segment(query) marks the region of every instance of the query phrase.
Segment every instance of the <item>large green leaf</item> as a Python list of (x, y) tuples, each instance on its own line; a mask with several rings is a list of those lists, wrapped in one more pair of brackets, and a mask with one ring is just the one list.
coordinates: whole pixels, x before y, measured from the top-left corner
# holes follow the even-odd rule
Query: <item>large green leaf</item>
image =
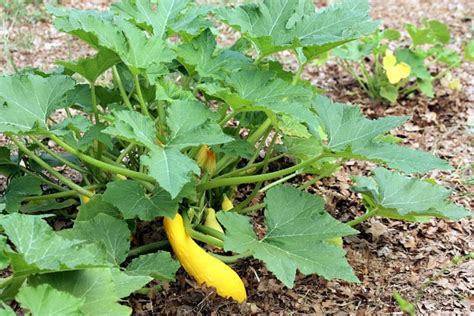
[(26, 175), (28, 176), (19, 177), (12, 179), (7, 188), (5, 195), (6, 208), (5, 210), (9, 213), (17, 212), (20, 209), (21, 203), (25, 197), (29, 196), (38, 195), (42, 194), (41, 184), (41, 180), (32, 176)]
[(95, 56), (91, 57), (82, 58), (76, 61), (57, 61), (56, 63), (62, 66), (75, 73), (79, 74), (92, 83), (96, 81), (98, 77), (108, 69), (120, 61), (120, 60), (115, 53), (109, 50), (105, 49), (100, 49)]
[(112, 125), (106, 128), (104, 132), (114, 136), (118, 137), (127, 141), (143, 145), (151, 148), (155, 147), (156, 130), (154, 122), (149, 117), (134, 111), (122, 110), (124, 111), (117, 111), (113, 113), (115, 119)]
[(102, 244), (106, 251), (108, 260), (115, 265), (119, 265), (127, 258), (130, 247), (130, 237), (131, 233), (126, 222), (103, 213), (100, 213), (89, 221), (76, 221), (73, 228), (60, 231), (60, 235), (72, 240), (83, 240), (92, 243)]
[(44, 274), (31, 278), (32, 285), (48, 284), (57, 290), (68, 293), (79, 299), (84, 300), (83, 304), (80, 308), (81, 312), (86, 315), (108, 315), (113, 316), (130, 315), (132, 311), (130, 307), (122, 305), (117, 302), (119, 299), (140, 288), (149, 282), (150, 278), (142, 277), (137, 277), (130, 279), (128, 275), (123, 275), (124, 273), (117, 269), (113, 270), (109, 268), (94, 268), (92, 269)]
[(316, 11), (311, 0), (265, 0), (258, 4), (248, 4), (233, 8), (222, 8), (217, 10), (217, 17), (237, 29), (247, 38), (253, 41), (261, 55), (267, 55), (278, 51), (303, 47), (308, 58), (311, 58), (339, 45), (374, 31), (379, 24), (371, 20), (369, 16), (369, 4), (367, 0), (350, 0), (340, 1), (329, 7)]
[(463, 208), (455, 205), (448, 201), (451, 191), (441, 186), (425, 180), (407, 177), (383, 168), (377, 168), (372, 171), (374, 177), (354, 177), (356, 184), (354, 190), (369, 198), (372, 203), (375, 203), (374, 208), (379, 208), (378, 215), (396, 219), (402, 219), (412, 221), (416, 221), (421, 217), (438, 217), (446, 219), (457, 220), (463, 217), (472, 215), (471, 213)]
[(29, 74), (25, 75), (0, 75), (0, 132), (11, 132), (16, 133), (29, 131), (37, 125), (40, 127), (46, 127), (46, 120), (53, 111), (64, 106), (65, 93), (74, 88), (74, 81), (69, 77), (56, 75), (44, 78), (38, 75)]
[(103, 196), (104, 201), (106, 201), (115, 206), (119, 209), (125, 219), (130, 219), (138, 217), (142, 220), (150, 221), (159, 216), (163, 216), (174, 217), (178, 207), (178, 201), (172, 199), (169, 193), (158, 187), (154, 190), (153, 194), (147, 195), (143, 187), (138, 182), (130, 180), (122, 180), (118, 181), (107, 183), (107, 188)]
[(201, 77), (209, 77), (217, 79), (223, 79), (228, 74), (236, 71), (242, 68), (247, 68), (254, 67), (250, 59), (244, 55), (238, 52), (230, 50), (226, 50), (216, 51), (216, 42), (215, 37), (209, 29), (208, 29), (202, 33), (191, 41), (180, 45), (177, 49), (178, 60), (184, 64), (190, 73), (194, 73), (194, 69)]
[(189, 146), (202, 145), (200, 144), (215, 145), (230, 142), (234, 140), (231, 136), (224, 134), (220, 126), (212, 119), (216, 115), (208, 109), (205, 105), (197, 101), (176, 101), (169, 106), (167, 113), (167, 121), (171, 130), (170, 141), (166, 146), (181, 149)]
[(413, 150), (390, 143), (379, 142), (377, 137), (402, 124), (409, 118), (405, 116), (401, 117), (386, 117), (375, 120), (371, 120), (364, 117), (359, 108), (339, 103), (336, 103), (327, 98), (322, 96), (315, 97), (314, 106), (318, 113), (324, 125), (329, 138), (328, 147), (337, 152), (342, 152), (346, 151), (353, 154), (355, 158), (361, 158), (384, 162), (389, 166), (408, 173), (421, 172), (426, 172), (433, 169), (439, 169), (448, 170), (452, 168), (447, 162), (436, 157), (428, 153)]
[(265, 262), (267, 268), (271, 271), (288, 287), (292, 288), (297, 268), (304, 274), (316, 273), (328, 279), (338, 278), (355, 282), (359, 281), (344, 257), (346, 252), (339, 247), (329, 244), (325, 240), (357, 233), (357, 231), (331, 217), (324, 209), (324, 202), (322, 198), (300, 191), (295, 188), (287, 186), (278, 186), (268, 191), (265, 201), (267, 206), (265, 213), (266, 235), (259, 241), (247, 217), (233, 213), (225, 212), (219, 212), (218, 219), (227, 228), (224, 243), (224, 249), (241, 253), (249, 250), (253, 251), (253, 256)]
[(192, 178), (192, 174), (200, 175), (200, 170), (197, 164), (187, 156), (183, 154), (178, 150), (173, 148), (165, 148), (157, 147), (149, 152), (149, 154), (141, 157), (141, 162), (148, 167), (150, 176), (154, 177), (158, 182), (161, 187), (170, 193), (173, 199), (177, 196), (185, 185), (190, 182)]
[(86, 299), (76, 297), (66, 292), (59, 291), (48, 284), (43, 284), (36, 287), (26, 286), (21, 288), (15, 299), (21, 304), (22, 308), (28, 309), (33, 315), (63, 316), (78, 316), (83, 315), (80, 310)]
[(15, 247), (15, 252), (6, 252), (7, 256), (11, 258), (11, 263), (16, 275), (25, 275), (41, 271), (59, 271), (83, 267), (103, 266), (107, 265), (104, 249), (97, 244), (88, 244), (81, 240), (72, 240), (61, 237), (58, 233), (54, 232), (50, 226), (39, 216), (25, 215), (14, 213), (0, 219), (0, 224), (3, 228), (4, 232)]
[[(195, 4), (190, 0), (157, 0), (153, 1), (147, 0), (138, 0), (134, 1), (126, 0), (121, 2), (113, 4), (112, 9), (115, 12), (139, 25), (145, 25), (150, 27), (154, 35), (161, 38), (165, 37), (168, 31), (183, 32), (190, 34), (196, 34), (202, 29), (211, 25), (209, 21), (202, 18), (208, 13), (207, 8), (197, 8)], [(157, 8), (155, 11), (152, 7), (152, 2), (157, 4)]]
[(175, 281), (175, 275), (180, 266), (180, 263), (172, 258), (169, 252), (160, 251), (155, 253), (140, 256), (132, 260), (132, 262), (128, 265), (126, 270), (129, 275), (144, 275), (153, 277), (155, 279), (165, 281)]
[[(147, 36), (142, 30), (122, 17), (106, 12), (95, 11), (67, 10), (49, 7), (49, 9), (55, 17), (55, 26), (60, 30), (78, 37), (96, 48), (105, 47), (116, 53), (120, 58), (129, 68), (135, 74), (148, 70), (157, 71), (157, 67), (162, 68), (162, 63), (170, 62), (174, 58), (174, 54), (169, 48), (167, 43), (159, 37), (155, 36), (151, 37)], [(163, 69), (159, 71), (166, 72)]]

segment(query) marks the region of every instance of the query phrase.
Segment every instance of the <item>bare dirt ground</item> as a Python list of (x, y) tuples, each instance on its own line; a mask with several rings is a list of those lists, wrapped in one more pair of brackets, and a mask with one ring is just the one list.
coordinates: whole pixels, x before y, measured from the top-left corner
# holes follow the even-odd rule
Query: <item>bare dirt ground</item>
[[(361, 233), (355, 237), (346, 238), (344, 247), (348, 252), (348, 258), (360, 280), (361, 284), (351, 284), (340, 281), (328, 281), (316, 276), (299, 276), (293, 289), (286, 288), (269, 273), (260, 262), (252, 260), (241, 261), (234, 266), (246, 283), (249, 296), (248, 301), (241, 305), (217, 297), (212, 290), (201, 288), (181, 270), (176, 282), (165, 286), (163, 291), (145, 296), (133, 296), (126, 302), (134, 308), (136, 314), (202, 314), (263, 313), (370, 314), (400, 311), (391, 295), (395, 289), (411, 301), (420, 293), (424, 294), (417, 305), (421, 313), (454, 313), (467, 315), (474, 312), (474, 261), (466, 262), (445, 273), (424, 291), (419, 292), (420, 285), (435, 272), (448, 265), (452, 257), (473, 251), (473, 219), (465, 219), (458, 222), (432, 221), (423, 225), (374, 218), (358, 227)], [(412, 115), (412, 120), (397, 131), (397, 136), (404, 138), (410, 147), (428, 150), (449, 161), (456, 171), (451, 174), (436, 172), (431, 175), (456, 192), (454, 200), (468, 209), (474, 206), (472, 198), (472, 171), (474, 138), (471, 125), (474, 120), (474, 64), (465, 63), (452, 73), (462, 80), (463, 89), (455, 93), (449, 92), (440, 86), (436, 86), (436, 98), (430, 99), (419, 96), (409, 100), (402, 100), (396, 106), (388, 107), (370, 101), (339, 66), (331, 61), (324, 66), (310, 67), (303, 75), (315, 85), (324, 88), (336, 101), (360, 104), (366, 114), (372, 117), (388, 115)], [(31, 66), (47, 69), (54, 66), (53, 61), (60, 58), (74, 58), (90, 53), (88, 49), (68, 36), (57, 32), (51, 25), (49, 18), (5, 22), (0, 30), (0, 43), (3, 47), (0, 57), (0, 69), (10, 72), (13, 68), (7, 59), (11, 58), (18, 67)], [(422, 17), (439, 19), (448, 24), (454, 36), (453, 48), (460, 49), (463, 41), (473, 38), (474, 1), (468, 0), (374, 0), (372, 16), (384, 20), (384, 26), (401, 29), (405, 23), (417, 23)], [(317, 184), (309, 191), (326, 195), (328, 209), (334, 216), (345, 221), (364, 211), (355, 194), (349, 191), (350, 181), (349, 174), (361, 174), (363, 165), (353, 162), (334, 177)], [(111, 1), (102, 0), (72, 1), (58, 1), (68, 7), (105, 9)], [(31, 6), (28, 12), (42, 16), (38, 8)], [(233, 40), (234, 35), (230, 33), (222, 37), (223, 41)], [(287, 58), (288, 67), (293, 67), (292, 58)], [(318, 1), (318, 5), (325, 5), (327, 1)]]

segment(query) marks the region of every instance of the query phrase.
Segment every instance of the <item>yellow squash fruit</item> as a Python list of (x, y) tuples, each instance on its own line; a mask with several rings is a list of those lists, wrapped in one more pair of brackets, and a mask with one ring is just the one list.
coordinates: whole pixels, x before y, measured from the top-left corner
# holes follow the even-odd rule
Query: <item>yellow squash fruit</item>
[[(82, 202), (82, 204), (87, 204), (90, 200), (91, 198), (85, 195), (81, 195), (80, 197)], [(93, 192), (91, 193), (95, 194), (95, 190), (93, 189), (88, 191)]]
[(223, 194), (223, 199), (221, 205), (221, 207), (223, 211), (228, 211), (234, 208), (234, 206), (232, 202), (227, 196), (226, 194)]
[(341, 248), (343, 247), (343, 241), (342, 237), (337, 237), (335, 238), (334, 238), (326, 240), (329, 243), (337, 246)]
[(164, 217), (164, 228), (173, 250), (176, 256), (187, 273), (194, 277), (199, 284), (205, 284), (216, 289), (218, 295), (227, 298), (231, 298), (240, 303), (244, 302), (247, 297), (245, 287), (243, 282), (236, 272), (227, 265), (209, 254), (203, 249), (186, 233), (183, 220), (180, 214), (176, 214), (174, 219)]
[(208, 227), (218, 231), (222, 233), (224, 233), (223, 229), (217, 220), (215, 210), (212, 208), (207, 208), (207, 214), (204, 225)]

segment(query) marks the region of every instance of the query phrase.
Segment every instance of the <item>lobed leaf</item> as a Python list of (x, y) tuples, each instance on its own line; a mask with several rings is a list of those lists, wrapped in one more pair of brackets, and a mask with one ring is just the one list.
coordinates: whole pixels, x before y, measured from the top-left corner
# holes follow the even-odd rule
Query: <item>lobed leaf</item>
[(354, 282), (359, 281), (344, 257), (346, 251), (325, 241), (325, 240), (357, 233), (357, 231), (331, 217), (324, 209), (324, 201), (319, 197), (314, 196), (289, 186), (279, 186), (269, 190), (265, 199), (266, 207), (265, 214), (266, 234), (262, 239), (258, 239), (247, 217), (233, 213), (225, 212), (218, 212), (218, 219), (226, 228), (224, 243), (224, 250), (238, 252), (253, 251), (253, 256), (265, 262), (268, 269), (287, 286), (292, 288), (297, 268), (304, 274), (311, 274), (316, 273), (328, 279), (338, 278)]

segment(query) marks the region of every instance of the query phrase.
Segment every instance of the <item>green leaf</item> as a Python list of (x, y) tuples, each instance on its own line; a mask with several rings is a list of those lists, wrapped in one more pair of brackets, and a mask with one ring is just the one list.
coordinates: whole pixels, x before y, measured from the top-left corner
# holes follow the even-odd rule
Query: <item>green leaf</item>
[(126, 222), (103, 213), (101, 213), (90, 220), (86, 221), (76, 221), (73, 228), (60, 231), (60, 235), (72, 240), (83, 240), (89, 243), (96, 243), (101, 244), (105, 247), (107, 255), (107, 259), (112, 263), (119, 265), (127, 258), (130, 247), (130, 238), (131, 233)]
[(158, 187), (155, 190), (151, 195), (145, 194), (145, 190), (138, 182), (130, 180), (121, 180), (119, 181), (109, 182), (103, 196), (104, 201), (108, 202), (119, 209), (125, 219), (132, 219), (137, 217), (143, 220), (150, 221), (159, 216), (166, 216), (171, 218), (175, 216), (178, 206), (178, 201), (171, 199), (169, 193)]
[(396, 219), (400, 219), (412, 221), (417, 221), (417, 217), (436, 217), (453, 220), (457, 220), (463, 217), (470, 216), (472, 213), (464, 209), (453, 204), (448, 201), (451, 191), (439, 185), (424, 180), (407, 177), (383, 168), (377, 168), (372, 171), (374, 177), (354, 177), (356, 184), (354, 191), (361, 193), (375, 203), (374, 207), (379, 209), (378, 215)]
[[(153, 1), (147, 0), (138, 0), (134, 1), (126, 0), (112, 5), (112, 10), (117, 13), (126, 18), (132, 20), (139, 25), (146, 25), (151, 27), (154, 35), (160, 38), (164, 38), (169, 30), (177, 32), (185, 32), (189, 34), (196, 34), (202, 29), (209, 25), (210, 27), (210, 22), (203, 19), (207, 12), (205, 8), (203, 10), (198, 8), (189, 0), (157, 0)], [(152, 2), (157, 4), (158, 9), (155, 11), (152, 7)]]
[(332, 50), (331, 53), (339, 58), (354, 61), (358, 61), (371, 54), (373, 49), (379, 44), (377, 40), (373, 39), (366, 42), (362, 41), (353, 41), (340, 46)]
[(450, 41), (450, 35), (449, 30), (447, 25), (439, 21), (435, 20), (423, 20), (424, 27), (418, 28), (411, 24), (406, 24), (405, 28), (409, 34), (412, 39), (414, 46), (426, 44), (448, 44)]
[(372, 33), (379, 24), (371, 20), (369, 16), (369, 2), (364, 0), (341, 1), (329, 7), (316, 11), (311, 0), (284, 0), (280, 1), (265, 0), (260, 4), (248, 4), (233, 8), (221, 8), (216, 11), (218, 18), (240, 31), (247, 38), (254, 42), (262, 56), (283, 50), (304, 47), (306, 56), (310, 59), (337, 46), (366, 34)]
[(405, 49), (400, 49), (396, 50), (395, 55), (398, 62), (404, 62), (408, 64), (411, 68), (411, 74), (422, 80), (430, 80), (433, 78), (425, 65), (425, 61), (423, 57), (417, 56), (414, 52), (407, 48), (403, 48)]
[(66, 68), (74, 73), (78, 73), (86, 79), (91, 83), (95, 83), (98, 77), (108, 69), (114, 65), (120, 62), (120, 60), (115, 53), (109, 50), (105, 49), (100, 49), (95, 56), (91, 57), (82, 58), (76, 61), (57, 61), (56, 63)]
[(25, 197), (30, 196), (41, 195), (42, 193), (41, 185), (42, 181), (35, 177), (27, 175), (27, 176), (18, 177), (11, 180), (10, 184), (9, 184), (5, 193), (6, 208), (6, 212), (11, 213), (18, 212), (20, 208), (22, 202)]
[(134, 143), (143, 145), (153, 149), (155, 146), (156, 130), (154, 122), (147, 116), (135, 111), (122, 110), (124, 111), (115, 111), (113, 114), (115, 119), (112, 126), (107, 127), (103, 132)]
[[(68, 293), (79, 299), (85, 300), (79, 311), (86, 315), (106, 315), (115, 316), (130, 315), (132, 311), (130, 307), (119, 304), (117, 301), (121, 298), (119, 294), (125, 292), (121, 289), (118, 289), (114, 281), (114, 272), (108, 268), (94, 268), (92, 269), (44, 274), (31, 278), (31, 282), (33, 286), (43, 284), (48, 284), (58, 290), (64, 292)], [(133, 290), (141, 288), (135, 285)], [(131, 289), (127, 287), (127, 294)], [(124, 286), (121, 281), (119, 285)]]
[(433, 169), (451, 170), (451, 166), (446, 162), (430, 154), (391, 144), (378, 141), (379, 137), (394, 128), (405, 122), (409, 117), (387, 117), (375, 120), (370, 120), (364, 117), (359, 108), (339, 103), (335, 103), (325, 97), (320, 96), (315, 99), (314, 106), (318, 113), (324, 125), (329, 138), (328, 147), (337, 152), (347, 152), (353, 154), (355, 158), (360, 158), (384, 162), (389, 166), (408, 173), (421, 172), (426, 172)]
[(16, 133), (29, 131), (37, 125), (45, 129), (47, 119), (51, 113), (65, 105), (64, 101), (66, 92), (74, 88), (74, 80), (65, 76), (52, 76), (44, 78), (38, 75), (29, 74), (27, 75), (0, 75), (0, 133), (5, 132), (11, 132)]
[(9, 306), (4, 303), (3, 302), (0, 306), (0, 316), (16, 316), (16, 314), (14, 310)]
[(215, 115), (203, 104), (197, 101), (178, 101), (173, 103), (168, 108), (167, 115), (167, 121), (171, 131), (171, 138), (167, 146), (180, 149), (190, 146), (194, 146), (203, 144), (212, 145), (220, 144), (230, 142), (233, 138), (223, 133), (221, 127), (211, 118)]
[(73, 9), (67, 10), (57, 8), (49, 7), (49, 11), (56, 17), (54, 23), (59, 30), (70, 34), (80, 38), (96, 48), (104, 47), (116, 53), (120, 58), (129, 68), (132, 73), (136, 74), (151, 69), (155, 72), (157, 67), (162, 68), (162, 64), (173, 60), (174, 54), (170, 49), (167, 44), (161, 37), (155, 36), (149, 37), (139, 28), (125, 19), (119, 16), (115, 16), (108, 12), (101, 12), (92, 10), (86, 11), (77, 10)]
[(9, 258), (3, 252), (9, 249), (9, 247), (7, 244), (7, 239), (5, 236), (1, 235), (0, 236), (0, 268), (1, 270), (5, 269), (9, 266), (10, 262)]
[(106, 214), (112, 216), (116, 218), (120, 218), (121, 213), (110, 203), (104, 202), (102, 195), (97, 194), (92, 197), (88, 203), (83, 204), (79, 207), (79, 211), (76, 218), (76, 222), (79, 221), (88, 221), (90, 220), (99, 214)]
[(304, 274), (311, 274), (316, 273), (327, 279), (338, 278), (353, 282), (359, 281), (344, 257), (345, 251), (339, 247), (329, 244), (325, 240), (357, 233), (357, 231), (331, 217), (324, 209), (324, 202), (322, 198), (303, 192), (289, 186), (278, 186), (268, 191), (265, 201), (267, 206), (265, 213), (266, 235), (259, 241), (247, 217), (233, 213), (225, 212), (218, 212), (218, 219), (226, 228), (224, 247), (226, 251), (234, 251), (240, 253), (251, 250), (254, 257), (265, 262), (267, 268), (271, 271), (287, 286), (292, 288), (297, 268)]
[(59, 291), (47, 284), (43, 284), (36, 287), (26, 286), (21, 288), (15, 299), (20, 303), (22, 307), (27, 309), (34, 315), (45, 315), (52, 316), (56, 315), (61, 316), (66, 315), (71, 316), (75, 315), (79, 316), (83, 314), (79, 311), (85, 301), (84, 298), (78, 298), (66, 292)]
[(100, 266), (106, 265), (105, 253), (103, 249), (94, 244), (86, 244), (80, 240), (72, 240), (66, 239), (57, 234), (40, 216), (25, 215), (14, 213), (0, 219), (0, 223), (9, 239), (15, 246), (16, 253), (8, 252), (7, 255), (12, 260), (11, 262), (16, 276), (26, 275), (40, 271), (60, 271), (74, 268)]
[(172, 198), (174, 199), (185, 185), (191, 181), (193, 174), (200, 175), (200, 170), (197, 164), (187, 156), (183, 154), (178, 150), (173, 148), (158, 148), (152, 150), (145, 156), (141, 156), (141, 160), (142, 164), (148, 166), (149, 170), (149, 175), (155, 178), (161, 187), (170, 193)]
[(313, 137), (309, 138), (289, 137), (285, 137), (283, 142), (286, 147), (288, 153), (293, 156), (301, 160), (306, 160), (315, 156), (322, 153), (323, 147), (320, 140), (316, 139)]
[(118, 297), (127, 297), (135, 291), (141, 288), (154, 279), (150, 278), (152, 277), (141, 275), (134, 275), (130, 274), (126, 271), (122, 271), (119, 269), (112, 269), (112, 278), (116, 288)]
[(166, 281), (174, 281), (176, 272), (180, 267), (180, 263), (172, 258), (169, 252), (160, 251), (155, 253), (140, 256), (132, 260), (128, 266), (126, 272), (130, 275), (142, 275), (150, 276), (157, 280)]
[(391, 103), (395, 103), (397, 101), (399, 94), (398, 87), (390, 84), (385, 84), (387, 85), (382, 85), (380, 88), (380, 96), (387, 100)]
[(179, 86), (172, 80), (165, 79), (161, 78), (155, 83), (156, 87), (156, 99), (159, 100), (170, 102), (170, 103), (177, 100), (195, 100), (195, 96), (189, 91), (184, 89)]
[(464, 48), (464, 58), (469, 61), (474, 61), (474, 40), (470, 40), (466, 45)]
[(255, 146), (244, 140), (238, 139), (231, 142), (224, 144), (221, 146), (213, 146), (211, 149), (217, 153), (222, 153), (231, 156), (236, 157), (240, 157), (248, 159), (252, 158), (256, 150)]
[(393, 41), (398, 40), (401, 38), (401, 34), (398, 30), (394, 29), (387, 29), (383, 31), (383, 38)]
[(21, 207), (21, 213), (31, 213), (46, 212), (52, 210), (58, 210), (68, 208), (79, 203), (74, 199), (68, 199), (60, 202), (58, 202), (55, 200), (33, 200), (29, 202)]
[(432, 98), (433, 97), (435, 96), (433, 84), (432, 80), (417, 80), (417, 84), (421, 92), (425, 95)]
[(192, 73), (195, 71), (202, 77), (210, 77), (216, 79), (223, 79), (230, 73), (235, 72), (243, 68), (252, 68), (254, 67), (250, 59), (244, 55), (238, 52), (230, 50), (226, 50), (216, 51), (217, 44), (216, 43), (215, 37), (209, 29), (207, 29), (197, 37), (191, 41), (180, 45), (177, 49), (178, 60), (186, 66), (188, 72)]

